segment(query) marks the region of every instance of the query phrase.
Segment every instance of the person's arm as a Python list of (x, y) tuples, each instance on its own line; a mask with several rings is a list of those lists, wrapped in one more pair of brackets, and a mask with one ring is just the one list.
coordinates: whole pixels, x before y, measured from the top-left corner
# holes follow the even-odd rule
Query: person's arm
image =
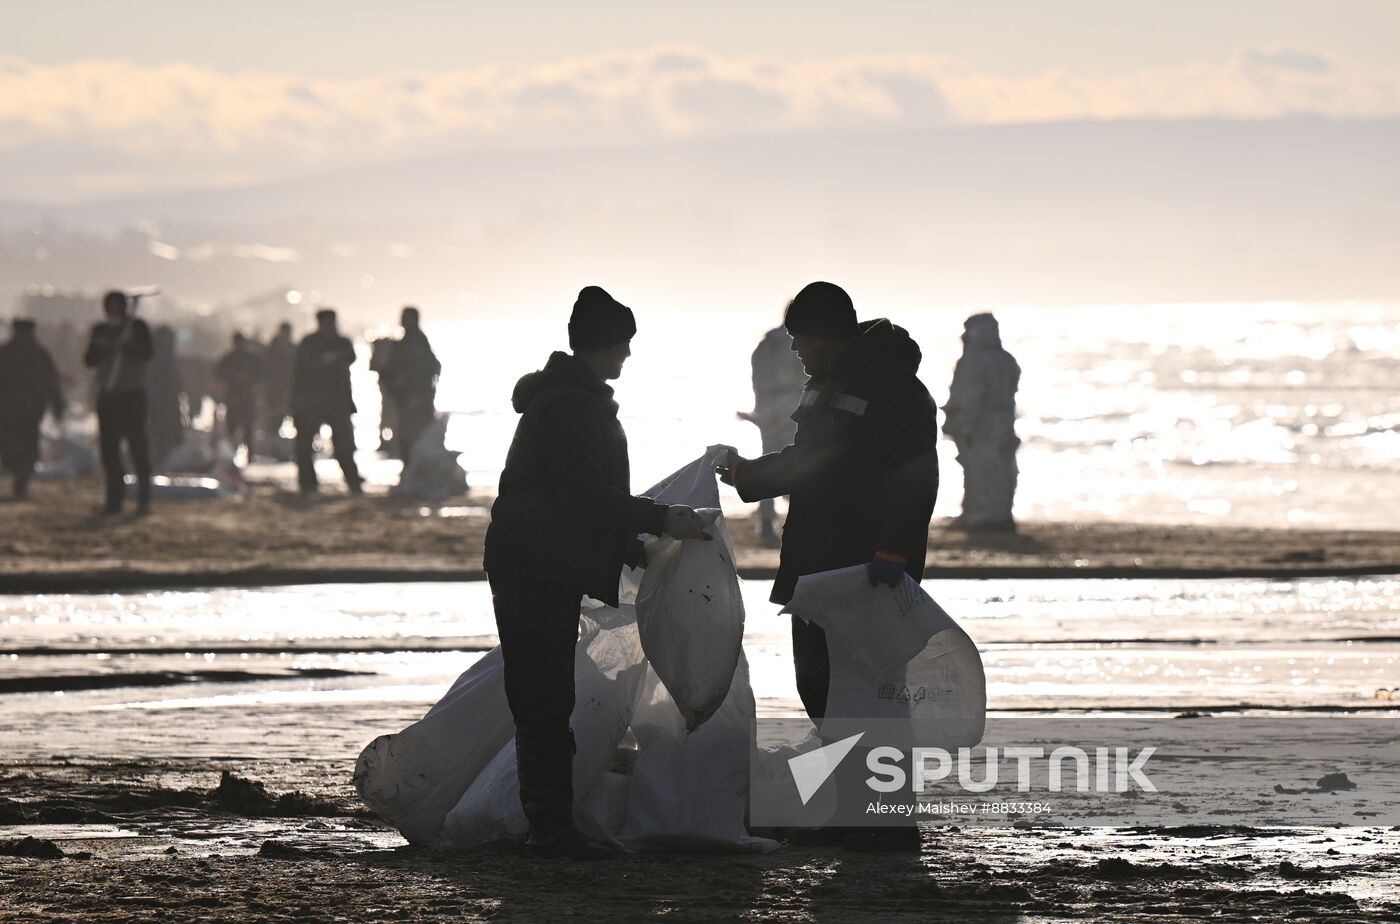
[(129, 358), (140, 361), (148, 361), (152, 359), (154, 354), (153, 338), (148, 325), (143, 320), (133, 319), (129, 321), (130, 328), (122, 342), (122, 352)]
[(103, 324), (94, 325), (90, 333), (89, 342), (84, 355), (84, 364), (91, 369), (98, 366), (104, 361), (111, 350), (108, 334)]
[(800, 423), (798, 436), (793, 443), (781, 450), (751, 459), (739, 459), (732, 468), (727, 482), (734, 486), (742, 500), (749, 503), (792, 494), (801, 490), (804, 485), (838, 463), (843, 452), (852, 451), (853, 447), (832, 443), (825, 443), (818, 448), (802, 440)]
[(664, 532), (667, 508), (644, 497), (633, 496), (607, 483), (606, 474), (608, 449), (603, 425), (590, 397), (579, 395), (556, 398), (544, 411), (538, 425), (547, 442), (544, 451), (545, 469), (558, 507), (571, 519), (615, 526), (633, 533), (660, 535)]

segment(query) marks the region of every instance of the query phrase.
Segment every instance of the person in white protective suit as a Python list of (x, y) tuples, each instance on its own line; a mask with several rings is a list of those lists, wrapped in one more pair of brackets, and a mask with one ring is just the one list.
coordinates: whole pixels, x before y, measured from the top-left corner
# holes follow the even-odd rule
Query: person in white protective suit
[(607, 849), (588, 840), (574, 825), (572, 767), (575, 744), (569, 722), (575, 706), (575, 654), (582, 598), (586, 595), (616, 607), (622, 567), (645, 565), (639, 534), (666, 535), (679, 539), (710, 539), (696, 511), (685, 505), (664, 506), (631, 494), (627, 443), (608, 381), (619, 378), (637, 328), (632, 311), (595, 285), (580, 291), (568, 325), (571, 353), (553, 352), (543, 369), (520, 378), (511, 400), (521, 415), (500, 480), (485, 541), (484, 566), (490, 582), (504, 666), (506, 697), (514, 720), (520, 801), (530, 828), (524, 848), (529, 856), (591, 859), (607, 855)]
[(1015, 530), (1012, 512), (1018, 471), (1015, 456), (1020, 440), (1015, 436), (1015, 399), (1021, 371), (1013, 356), (1002, 347), (997, 320), (991, 314), (981, 313), (967, 318), (963, 335), (964, 352), (955, 367), (942, 431), (954, 441), (963, 473), (964, 492), (962, 510), (955, 523), (968, 530)]
[[(798, 405), (808, 376), (792, 348), (792, 338), (782, 326), (768, 331), (753, 352), (751, 359), (755, 403), (753, 412), (739, 412), (739, 418), (755, 424), (760, 429), (762, 452), (767, 453), (779, 451), (793, 442), (796, 430), (793, 414)], [(778, 538), (777, 515), (773, 498), (764, 498), (759, 503), (758, 538), (765, 540)]]

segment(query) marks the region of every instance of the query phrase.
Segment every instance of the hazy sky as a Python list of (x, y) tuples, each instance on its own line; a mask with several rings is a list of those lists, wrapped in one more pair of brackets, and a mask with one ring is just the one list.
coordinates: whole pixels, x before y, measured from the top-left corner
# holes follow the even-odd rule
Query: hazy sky
[(387, 3), (362, 0), (241, 0), (237, 3), (191, 3), (186, 0), (125, 0), (121, 3), (95, 3), (90, 0), (12, 0), (0, 7), (0, 51), (46, 65), (96, 58), (121, 58), (145, 64), (191, 62), (226, 71), (267, 70), (321, 77), (354, 77), (400, 70), (446, 70), (492, 63), (537, 63), (606, 50), (634, 49), (665, 42), (696, 44), (720, 53), (795, 58), (912, 52), (955, 56), (982, 68), (1012, 74), (1057, 67), (1101, 74), (1226, 56), (1241, 45), (1276, 42), (1316, 44), (1363, 64), (1392, 65), (1400, 38), (1400, 5), (1388, 0), (1024, 0), (1017, 2), (808, 0), (801, 3), (713, 0), (704, 4), (607, 0), (499, 4), (412, 0)]
[(473, 4), (413, 0), (393, 3), (247, 0), (221, 4), (132, 0), (121, 3), (20, 0), (0, 5), (0, 198), (63, 201), (191, 187), (254, 183), (370, 162), (493, 147), (547, 147), (794, 131), (895, 130), (933, 125), (1194, 117), (1264, 119), (1300, 114), (1345, 118), (1392, 118), (1400, 114), (1400, 3), (1273, 0), (1130, 2), (1115, 0), (1004, 3), (846, 2), (684, 4), (656, 2)]

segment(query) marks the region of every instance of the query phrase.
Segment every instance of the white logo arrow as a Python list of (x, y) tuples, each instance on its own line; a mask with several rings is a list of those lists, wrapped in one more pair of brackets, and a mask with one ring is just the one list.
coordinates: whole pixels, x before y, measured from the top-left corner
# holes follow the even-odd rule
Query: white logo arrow
[(862, 732), (812, 751), (790, 758), (788, 762), (802, 803), (805, 806), (865, 734)]

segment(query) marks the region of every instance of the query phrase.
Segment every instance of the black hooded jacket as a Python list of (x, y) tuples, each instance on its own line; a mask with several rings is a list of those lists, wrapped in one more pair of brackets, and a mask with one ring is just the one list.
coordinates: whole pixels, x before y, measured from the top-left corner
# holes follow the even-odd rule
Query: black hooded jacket
[(928, 530), (938, 486), (936, 406), (916, 375), (922, 352), (905, 330), (883, 319), (861, 323), (859, 333), (831, 374), (810, 380), (793, 418), (798, 426), (792, 446), (742, 463), (736, 471), (736, 487), (742, 499), (750, 502), (782, 495), (790, 495), (778, 570), (771, 599), (779, 604), (789, 602), (799, 576), (865, 563), (881, 550), (907, 558), (906, 571), (917, 580), (922, 578), (926, 556)]
[(511, 403), (522, 416), (509, 449), (485, 541), (484, 567), (488, 572), (520, 575), (565, 585), (615, 606), (622, 565), (638, 563), (638, 533), (662, 534), (667, 507), (631, 494), (627, 443), (611, 388), (578, 359), (564, 352), (552, 353), (544, 369), (524, 376), (516, 385)]

